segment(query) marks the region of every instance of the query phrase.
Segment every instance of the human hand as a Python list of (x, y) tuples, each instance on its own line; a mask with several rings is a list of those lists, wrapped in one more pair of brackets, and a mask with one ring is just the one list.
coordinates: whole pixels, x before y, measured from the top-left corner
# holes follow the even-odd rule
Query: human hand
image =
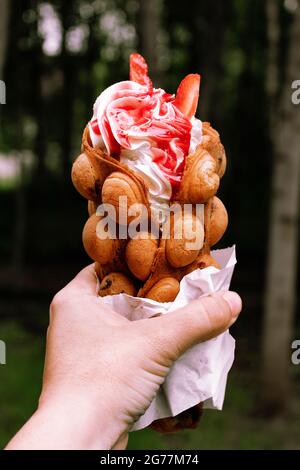
[(132, 322), (110, 309), (96, 293), (97, 282), (93, 265), (83, 270), (62, 290), (55, 296), (51, 305), (43, 385), (38, 410), (6, 448), (11, 449), (29, 448), (34, 449), (107, 449), (126, 448), (127, 434), (132, 425), (147, 409), (176, 359), (194, 344), (210, 339), (228, 329), (236, 320), (241, 310), (241, 300), (236, 293), (220, 293), (197, 300), (175, 312), (155, 318)]

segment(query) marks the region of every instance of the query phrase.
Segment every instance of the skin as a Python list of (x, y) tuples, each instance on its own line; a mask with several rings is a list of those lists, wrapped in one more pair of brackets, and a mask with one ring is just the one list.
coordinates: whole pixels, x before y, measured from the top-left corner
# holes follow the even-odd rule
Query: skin
[(106, 306), (96, 294), (96, 280), (93, 264), (83, 270), (62, 290), (55, 296), (50, 308), (50, 323), (47, 336), (47, 344), (43, 384), (37, 410), (5, 448), (9, 450), (25, 449), (125, 449), (127, 444), (129, 429), (136, 419), (147, 409), (175, 360), (194, 344), (214, 337), (229, 328), (236, 320), (242, 308), (240, 297), (234, 293), (220, 293), (197, 300), (175, 312), (156, 318), (131, 322)]

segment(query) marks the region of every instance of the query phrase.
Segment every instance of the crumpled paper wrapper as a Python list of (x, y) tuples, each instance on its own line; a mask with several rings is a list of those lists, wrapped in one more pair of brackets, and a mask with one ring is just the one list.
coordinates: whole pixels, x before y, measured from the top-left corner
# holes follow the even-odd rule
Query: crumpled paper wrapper
[[(228, 373), (234, 360), (235, 341), (228, 331), (226, 332), (211, 340), (199, 344), (191, 348), (174, 363), (168, 375), (155, 398), (143, 416), (135, 424), (131, 430), (138, 430), (148, 427), (153, 421), (163, 418), (174, 416), (202, 402), (206, 408), (222, 410)], [(101, 298), (110, 306), (125, 317), (132, 321), (148, 318), (158, 314), (166, 314), (186, 305), (194, 299), (219, 291), (229, 290), (230, 283), (236, 262), (235, 247), (213, 251), (212, 254), (221, 267), (220, 271), (214, 267), (194, 271), (183, 278), (180, 284), (180, 292), (173, 303), (160, 303), (147, 299), (137, 298), (122, 294)]]

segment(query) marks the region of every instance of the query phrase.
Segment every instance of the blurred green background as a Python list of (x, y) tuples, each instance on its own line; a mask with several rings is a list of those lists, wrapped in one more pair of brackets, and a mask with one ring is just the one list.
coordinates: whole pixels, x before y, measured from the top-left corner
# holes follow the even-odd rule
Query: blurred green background
[(7, 365), (0, 365), (0, 446), (4, 445), (35, 409), (40, 390), (49, 304), (54, 294), (61, 288), (89, 261), (82, 247), (81, 232), (87, 216), (86, 203), (73, 189), (70, 177), (71, 163), (80, 152), (82, 130), (91, 116), (93, 102), (102, 90), (114, 82), (127, 79), (129, 53), (138, 50), (147, 58), (154, 84), (174, 93), (181, 79), (188, 73), (201, 73), (202, 81), (198, 116), (219, 130), (227, 152), (229, 164), (219, 193), (229, 212), (230, 225), (219, 247), (237, 244), (238, 263), (232, 286), (244, 299), (244, 313), (232, 332), (237, 340), (236, 360), (230, 376), (223, 412), (207, 411), (198, 430), (170, 436), (161, 436), (149, 430), (131, 434), (130, 449), (300, 449), (300, 366), (291, 365), (292, 341), (300, 337), (299, 314), (298, 248), (300, 157), (299, 107), (291, 101), (291, 82), (300, 78), (300, 64), (296, 53), (300, 38), (300, 7), (297, 0), (185, 0), (70, 0), (66, 1), (0, 0), (0, 79), (6, 82), (6, 104), (0, 106), (0, 337), (7, 345)]

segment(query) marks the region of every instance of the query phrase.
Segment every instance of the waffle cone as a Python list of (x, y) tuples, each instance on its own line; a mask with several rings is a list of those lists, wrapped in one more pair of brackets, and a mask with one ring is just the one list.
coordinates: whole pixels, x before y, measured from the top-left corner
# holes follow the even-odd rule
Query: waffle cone
[[(100, 218), (94, 212), (98, 203), (103, 203), (104, 183), (115, 174), (122, 175), (135, 189), (134, 195), (147, 209), (149, 221), (151, 217), (151, 210), (148, 199), (148, 188), (142, 177), (117, 159), (105, 154), (100, 148), (94, 148), (91, 144), (88, 125), (84, 131), (82, 141), (83, 163), (85, 171), (81, 170), (82, 166), (74, 164), (72, 178), (75, 186), (82, 195), (90, 199), (89, 208), (90, 217), (84, 229), (83, 238), (84, 245), (88, 253), (94, 260), (97, 274), (100, 281), (104, 282), (111, 274), (111, 281), (116, 278), (116, 273), (126, 277), (135, 290), (137, 297), (146, 297), (161, 301), (173, 301), (178, 293), (180, 282), (184, 276), (197, 269), (202, 269), (212, 265), (218, 267), (217, 263), (210, 254), (210, 249), (213, 242), (221, 238), (227, 226), (227, 213), (222, 203), (215, 196), (226, 167), (226, 155), (218, 133), (207, 123), (203, 123), (203, 140), (194, 154), (187, 156), (181, 186), (173, 201), (183, 204), (204, 204), (204, 227), (203, 245), (192, 261), (186, 265), (179, 267), (174, 267), (167, 258), (167, 241), (163, 237), (159, 240), (156, 251), (150, 264), (149, 275), (143, 280), (132, 273), (129, 267), (127, 245), (131, 242), (127, 240), (116, 240), (111, 249), (111, 256), (107, 259), (100, 261), (103, 254), (102, 246), (97, 250), (96, 225)], [(152, 428), (164, 433), (177, 431), (183, 429), (196, 427), (202, 413), (202, 403), (173, 418), (164, 419), (154, 422)], [(113, 293), (119, 293), (114, 285)], [(116, 181), (124, 181), (119, 177)], [(113, 291), (107, 290), (108, 295)], [(131, 289), (127, 293), (133, 294)]]

